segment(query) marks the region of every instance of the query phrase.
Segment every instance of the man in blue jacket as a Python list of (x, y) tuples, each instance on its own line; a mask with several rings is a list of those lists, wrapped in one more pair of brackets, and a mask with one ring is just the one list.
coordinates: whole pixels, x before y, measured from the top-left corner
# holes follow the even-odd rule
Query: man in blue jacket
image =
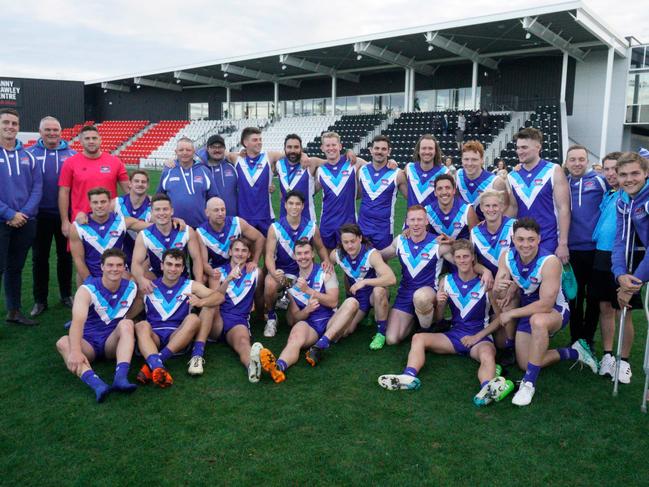
[(225, 142), (222, 136), (218, 135), (209, 136), (203, 156), (200, 150), (197, 154), (210, 170), (212, 174), (216, 190), (219, 196), (225, 203), (227, 214), (226, 216), (237, 216), (237, 174), (235, 166), (225, 157)]
[[(72, 308), (71, 280), (72, 276), (72, 261), (71, 256), (67, 249), (67, 239), (61, 231), (61, 222), (56, 191), (44, 191), (40, 202), (36, 219), (36, 235), (32, 251), (32, 262), (34, 306), (30, 314), (33, 318), (44, 312), (48, 306), (49, 270), (49, 259), (51, 245), (53, 238), (56, 246), (57, 264), (57, 278), (61, 301), (66, 307)], [(43, 188), (57, 188), (61, 167), (67, 158), (76, 154), (61, 137), (61, 125), (55, 117), (47, 116), (40, 121), (39, 128), (40, 137), (36, 144), (28, 150), (35, 158), (37, 165), (42, 172)]]
[(594, 171), (588, 169), (589, 164), (587, 149), (579, 145), (572, 145), (566, 153), (565, 167), (569, 173), (567, 177), (571, 196), (571, 211), (570, 228), (568, 236), (568, 246), (570, 254), (570, 263), (574, 271), (578, 287), (576, 299), (570, 300), (570, 320), (571, 344), (580, 339), (585, 339), (592, 349), (594, 336), (599, 317), (599, 303), (592, 298), (590, 290), (592, 279), (593, 262), (595, 254), (595, 243), (592, 238), (593, 232), (600, 215), (600, 205), (607, 188), (605, 180)]
[(21, 284), (22, 272), (27, 255), (35, 236), (38, 207), (42, 194), (42, 174), (34, 156), (25, 150), (17, 137), (19, 129), (19, 114), (15, 109), (3, 108), (0, 112), (0, 183), (0, 278), (4, 277), (5, 291), (5, 305), (8, 313), (6, 319), (8, 323), (20, 325), (37, 325), (35, 321), (29, 319), (21, 313)]

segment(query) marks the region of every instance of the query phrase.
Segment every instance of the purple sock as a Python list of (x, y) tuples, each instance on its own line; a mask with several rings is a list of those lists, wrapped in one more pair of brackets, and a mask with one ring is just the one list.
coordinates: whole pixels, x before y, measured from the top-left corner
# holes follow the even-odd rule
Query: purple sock
[(482, 382), (481, 383), (481, 388), (488, 384), (489, 382), (490, 381), (486, 380)]
[(535, 385), (536, 381), (541, 370), (541, 367), (530, 362), (528, 362), (526, 372), (522, 380), (531, 383)]
[(160, 355), (160, 359), (163, 363), (173, 356), (173, 352), (166, 347), (164, 347), (160, 352), (159, 357)]
[(277, 319), (276, 313), (274, 309), (271, 309), (268, 313), (267, 315), (268, 319)]
[(315, 346), (321, 349), (325, 349), (329, 348), (330, 344), (330, 339), (325, 335), (324, 335), (316, 342)]
[(416, 369), (412, 367), (406, 367), (403, 372), (403, 374), (408, 375), (413, 377), (417, 377), (418, 372), (417, 369)]
[(556, 350), (559, 354), (560, 358), (561, 361), (570, 360), (577, 360), (579, 356), (577, 350), (570, 348), (560, 348)]
[(102, 402), (106, 396), (110, 391), (110, 387), (91, 369), (83, 373), (80, 379), (91, 388), (95, 393), (96, 399), (98, 403)]
[(276, 361), (277, 368), (282, 371), (283, 371), (287, 370), (288, 366), (284, 360), (282, 359), (280, 359)]
[(510, 349), (514, 348), (515, 342), (516, 341), (512, 338), (507, 337), (504, 346), (505, 349)]
[(377, 329), (378, 333), (385, 335), (387, 326), (387, 320), (376, 320)]
[(146, 359), (146, 361), (148, 365), (151, 370), (152, 371), (157, 368), (164, 368), (164, 365), (159, 354), (150, 354)]
[(114, 382), (123, 382), (121, 381), (127, 382), (127, 376), (130, 368), (130, 364), (126, 362), (121, 362), (116, 365), (115, 373), (114, 378)]
[(195, 341), (193, 347), (192, 352), (192, 356), (201, 356), (201, 358), (204, 354), (205, 342), (197, 341)]

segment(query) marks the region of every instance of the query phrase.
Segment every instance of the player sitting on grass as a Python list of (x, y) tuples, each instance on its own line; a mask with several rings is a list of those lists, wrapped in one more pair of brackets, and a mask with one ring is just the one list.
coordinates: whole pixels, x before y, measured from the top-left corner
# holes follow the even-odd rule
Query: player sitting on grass
[[(136, 283), (122, 278), (125, 267), (126, 256), (121, 249), (107, 249), (101, 256), (102, 277), (88, 277), (76, 292), (72, 312), (72, 323), (68, 335), (62, 337), (57, 341), (56, 346), (70, 371), (75, 374), (95, 392), (97, 402), (102, 402), (111, 390), (130, 392), (136, 388), (135, 384), (129, 383), (127, 378), (135, 342), (133, 320), (124, 318), (133, 302), (137, 292)], [(116, 359), (117, 364), (113, 383), (110, 387), (92, 370), (90, 363), (103, 357)]]
[(238, 237), (231, 241), (229, 251), (230, 261), (218, 269), (220, 280), (219, 291), (224, 294), (225, 299), (214, 316), (209, 336), (212, 340), (225, 341), (239, 356), (241, 363), (248, 368), (248, 377), (250, 382), (254, 383), (258, 382), (261, 374), (261, 368), (259, 353), (262, 348), (261, 343), (256, 343), (251, 346), (249, 320), (254, 301), (255, 292), (258, 282), (260, 270), (255, 266), (248, 266), (250, 259), (254, 252), (250, 241), (242, 237)]
[(151, 381), (162, 389), (173, 384), (173, 380), (163, 363), (176, 353), (182, 352), (195, 337), (200, 327), (200, 318), (190, 312), (191, 307), (213, 307), (223, 303), (223, 294), (209, 289), (199, 282), (184, 277), (185, 255), (182, 250), (172, 248), (164, 251), (162, 255), (162, 276), (152, 281), (153, 291), (143, 297), (146, 311), (146, 319), (135, 324), (139, 350), (146, 361), (137, 376), (138, 381), (145, 384)]
[(385, 341), (385, 334), (387, 325), (389, 293), (388, 287), (396, 284), (396, 278), (393, 271), (383, 260), (379, 252), (371, 247), (369, 241), (365, 238), (358, 224), (345, 224), (339, 230), (341, 242), (336, 250), (331, 253), (331, 262), (339, 265), (345, 274), (347, 297), (354, 297), (359, 303), (359, 308), (350, 325), (345, 331), (345, 335), (351, 334), (368, 313), (373, 306), (377, 330), (370, 344), (370, 350), (378, 350), (384, 347)]
[(541, 238), (541, 231), (538, 223), (533, 218), (525, 217), (516, 221), (513, 226), (513, 247), (501, 254), (494, 286), (496, 299), (501, 299), (501, 310), (505, 307), (512, 295), (519, 293), (520, 299), (520, 307), (502, 312), (482, 333), (489, 333), (499, 325), (506, 326), (509, 321), (517, 319), (515, 342), (516, 357), (519, 367), (526, 371), (519, 388), (512, 401), (514, 405), (525, 406), (530, 404), (535, 392), (535, 386), (540, 370), (561, 360), (577, 360), (590, 367), (595, 374), (598, 370), (598, 364), (584, 339), (577, 340), (570, 348), (548, 350), (549, 340), (551, 336), (565, 327), (569, 320), (568, 304), (561, 288), (562, 266), (558, 257), (540, 246)]
[(477, 406), (485, 406), (494, 400), (499, 401), (512, 391), (514, 387), (513, 383), (498, 376), (495, 360), (496, 349), (490, 336), (475, 341), (470, 345), (465, 345), (465, 337), (471, 336), (483, 329), (489, 318), (489, 301), (487, 289), (474, 270), (475, 256), (471, 242), (460, 238), (452, 244), (453, 259), (458, 270), (441, 278), (437, 295), (436, 318), (441, 320), (448, 304), (452, 314), (452, 329), (444, 333), (418, 333), (413, 336), (407, 364), (402, 374), (396, 375), (383, 375), (379, 377), (379, 385), (390, 390), (417, 390), (420, 386), (420, 381), (416, 376), (424, 364), (426, 351), (441, 354), (455, 354), (469, 356), (480, 363), (477, 376), (482, 387), (473, 400)]
[(307, 241), (296, 241), (294, 249), (294, 253), (299, 269), (299, 276), (296, 282), (289, 290), (290, 301), (289, 309), (296, 322), (289, 335), (287, 343), (277, 361), (270, 350), (265, 348), (261, 350), (260, 356), (263, 369), (268, 372), (276, 383), (284, 381), (287, 368), (296, 363), (299, 357), (300, 350), (309, 347), (305, 358), (313, 367), (321, 360), (323, 351), (329, 348), (330, 344), (340, 337), (351, 323), (359, 308), (359, 302), (354, 298), (347, 298), (339, 308), (335, 309), (338, 303), (338, 285), (335, 273), (327, 273), (317, 264), (313, 260), (314, 255), (311, 243)]

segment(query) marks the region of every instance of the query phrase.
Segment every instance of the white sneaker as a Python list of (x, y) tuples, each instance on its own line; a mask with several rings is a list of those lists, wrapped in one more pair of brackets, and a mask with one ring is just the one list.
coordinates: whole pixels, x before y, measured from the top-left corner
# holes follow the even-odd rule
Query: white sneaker
[(599, 364), (595, 357), (591, 351), (586, 341), (581, 338), (572, 344), (571, 348), (577, 351), (579, 356), (578, 359), (579, 362), (587, 366), (591, 369), (593, 373), (597, 374), (598, 370)]
[(627, 361), (621, 360), (620, 365), (618, 376), (618, 382), (625, 384), (629, 384), (631, 380), (632, 374), (630, 365)]
[(198, 355), (192, 357), (188, 363), (189, 365), (188, 369), (188, 373), (193, 376), (202, 375), (204, 371), (203, 368), (205, 361), (203, 357)]
[(390, 390), (416, 390), (420, 388), (421, 384), (420, 380), (416, 377), (411, 376), (407, 374), (387, 374), (379, 377), (378, 380), (379, 385), (384, 388)]
[(275, 319), (268, 319), (265, 326), (264, 331), (263, 333), (265, 337), (273, 337), (276, 335), (277, 329), (277, 320)]
[(526, 406), (530, 404), (535, 393), (535, 389), (534, 385), (530, 382), (526, 381), (522, 381), (520, 385), (518, 390), (512, 400), (512, 404), (519, 406)]
[(614, 377), (614, 373), (616, 365), (615, 357), (608, 353), (602, 357), (599, 366), (599, 375), (603, 376), (608, 375), (612, 378)]
[(260, 352), (263, 347), (260, 342), (256, 342), (251, 346), (250, 357), (248, 367), (248, 376), (249, 382), (254, 383), (259, 382), (262, 368), (261, 367)]

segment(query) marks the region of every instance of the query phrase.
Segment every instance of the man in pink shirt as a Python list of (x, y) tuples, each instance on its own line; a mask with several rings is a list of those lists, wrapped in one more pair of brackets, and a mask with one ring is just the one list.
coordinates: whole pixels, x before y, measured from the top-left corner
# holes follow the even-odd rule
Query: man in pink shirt
[(109, 190), (113, 199), (117, 196), (117, 186), (118, 182), (124, 194), (129, 191), (129, 178), (124, 164), (120, 159), (107, 153), (101, 151), (101, 138), (95, 126), (84, 126), (80, 133), (80, 139), (83, 147), (83, 151), (67, 159), (62, 167), (59, 182), (58, 204), (62, 225), (62, 233), (69, 238), (70, 223), (80, 211), (90, 213), (87, 194), (89, 190), (98, 187), (102, 187)]

